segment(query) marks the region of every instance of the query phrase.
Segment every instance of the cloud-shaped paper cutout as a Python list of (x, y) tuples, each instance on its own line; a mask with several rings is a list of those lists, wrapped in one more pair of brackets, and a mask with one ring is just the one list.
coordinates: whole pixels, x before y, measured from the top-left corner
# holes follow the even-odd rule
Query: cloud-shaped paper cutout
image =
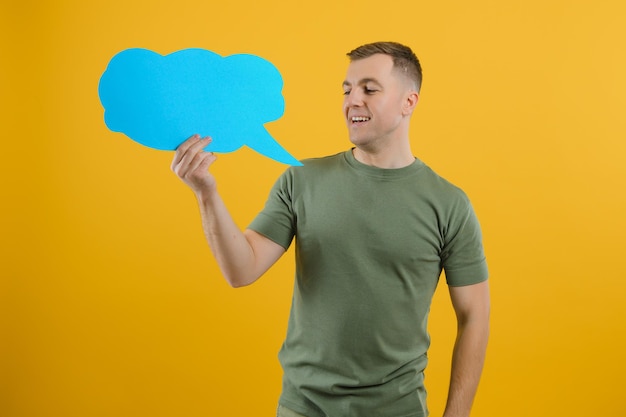
[(215, 152), (232, 152), (245, 145), (262, 154), (279, 162), (292, 165), (302, 164), (287, 152), (267, 131), (263, 125), (280, 117), (284, 114), (283, 82), (280, 73), (269, 61), (254, 55), (238, 54), (225, 57), (204, 49), (186, 49), (164, 56), (149, 50), (136, 48), (123, 51), (113, 57), (100, 80), (99, 91), (100, 100), (105, 110), (104, 119), (109, 130), (123, 133), (133, 140), (148, 147), (163, 150), (174, 150), (186, 139), (194, 133), (214, 138), (207, 150)]

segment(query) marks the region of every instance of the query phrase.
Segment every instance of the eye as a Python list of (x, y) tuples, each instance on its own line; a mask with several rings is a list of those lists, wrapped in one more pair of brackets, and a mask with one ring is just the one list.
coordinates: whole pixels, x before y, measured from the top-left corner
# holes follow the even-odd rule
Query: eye
[(368, 87), (364, 87), (364, 93), (369, 95), (373, 94), (378, 91), (377, 89), (373, 89)]
[(349, 90), (344, 90), (343, 95), (345, 96), (349, 95), (351, 91)]

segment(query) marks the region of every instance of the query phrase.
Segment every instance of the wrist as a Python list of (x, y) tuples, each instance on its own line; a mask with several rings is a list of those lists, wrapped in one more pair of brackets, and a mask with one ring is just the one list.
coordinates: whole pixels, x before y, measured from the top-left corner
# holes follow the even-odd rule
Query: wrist
[(219, 197), (218, 193), (216, 188), (204, 187), (206, 188), (202, 188), (194, 190), (195, 195), (198, 201), (202, 205), (209, 205), (218, 199)]

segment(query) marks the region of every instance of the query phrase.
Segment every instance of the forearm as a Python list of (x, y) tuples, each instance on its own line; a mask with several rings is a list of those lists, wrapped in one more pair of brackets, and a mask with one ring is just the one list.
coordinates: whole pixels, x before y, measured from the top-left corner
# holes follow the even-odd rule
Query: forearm
[(480, 379), (484, 363), (489, 332), (488, 318), (484, 320), (476, 320), (465, 323), (459, 323), (457, 338), (453, 353), (450, 383), (447, 402), (444, 417), (468, 417), (470, 412)]
[(221, 197), (217, 191), (214, 190), (196, 194), (199, 205), (202, 221), (203, 230), (208, 243), (224, 277), (232, 287), (237, 287), (248, 285), (255, 281), (258, 276), (253, 248), (244, 234), (236, 224), (226, 207)]
[(231, 286), (236, 287), (250, 284), (260, 277), (284, 252), (284, 248), (268, 239), (252, 231), (242, 232), (235, 223), (218, 192), (215, 179), (209, 171), (210, 166), (215, 162), (216, 156), (211, 152), (205, 152), (204, 148), (211, 142), (211, 138), (207, 137), (201, 139), (199, 135), (193, 135), (177, 148), (171, 167), (178, 177), (194, 191), (199, 204), (202, 220), (203, 230), (210, 247), (224, 276)]

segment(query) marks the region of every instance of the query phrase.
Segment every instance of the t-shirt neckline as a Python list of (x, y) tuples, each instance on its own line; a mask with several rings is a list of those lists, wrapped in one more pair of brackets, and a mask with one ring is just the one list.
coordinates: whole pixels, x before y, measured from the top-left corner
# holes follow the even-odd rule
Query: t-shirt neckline
[(365, 164), (359, 161), (353, 156), (353, 148), (344, 152), (344, 158), (347, 164), (352, 168), (361, 173), (371, 177), (383, 179), (401, 179), (416, 174), (425, 164), (417, 158), (410, 164), (404, 167), (398, 168), (381, 168)]

